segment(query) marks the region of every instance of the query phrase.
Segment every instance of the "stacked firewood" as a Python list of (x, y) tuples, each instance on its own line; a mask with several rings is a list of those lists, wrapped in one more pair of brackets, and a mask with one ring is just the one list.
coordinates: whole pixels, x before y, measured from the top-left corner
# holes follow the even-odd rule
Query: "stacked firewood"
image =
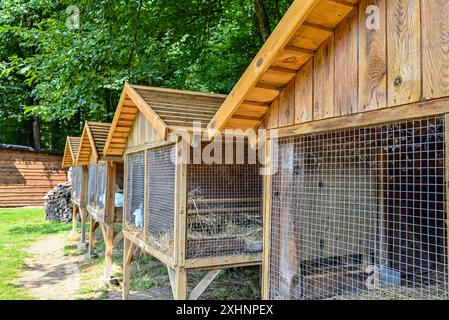
[(44, 207), (46, 216), (46, 220), (65, 222), (68, 222), (72, 220), (72, 214), (71, 191), (71, 185), (70, 181), (65, 183), (60, 183), (54, 188), (48, 192), (44, 198)]

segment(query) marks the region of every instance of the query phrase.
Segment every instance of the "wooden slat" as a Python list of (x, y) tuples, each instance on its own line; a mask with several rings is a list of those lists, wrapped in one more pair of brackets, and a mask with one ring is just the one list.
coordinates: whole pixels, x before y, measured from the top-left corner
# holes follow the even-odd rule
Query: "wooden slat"
[(358, 22), (357, 10), (355, 8), (335, 31), (335, 109), (334, 116), (351, 114), (358, 112), (358, 44), (357, 40)]
[(311, 121), (313, 118), (313, 59), (311, 59), (298, 73), (296, 77), (295, 92), (295, 123), (301, 123)]
[(320, 29), (310, 26), (303, 24), (295, 34), (289, 44), (292, 46), (303, 48), (309, 50), (314, 51), (318, 50), (325, 41), (332, 35), (333, 31)]
[(430, 1), (421, 1), (422, 15), (423, 57), (423, 94), (425, 99), (431, 99), (449, 96), (449, 5), (449, 0), (434, 0)]
[[(367, 111), (375, 109), (383, 108), (387, 106), (387, 71), (386, 18), (386, 0), (361, 0), (359, 10), (359, 107), (360, 111)], [(369, 30), (366, 25), (367, 18), (366, 8), (371, 5), (376, 6), (379, 10), (379, 29)]]
[(277, 99), (272, 102), (269, 113), (268, 114), (268, 120), (267, 127), (271, 129), (272, 128), (274, 128), (278, 127), (279, 121), (279, 99)]
[(314, 60), (314, 119), (316, 120), (334, 117), (334, 38), (332, 35), (323, 45), (316, 54)]
[(286, 126), (294, 124), (295, 110), (295, 78), (287, 85), (287, 87), (282, 90), (279, 97), (279, 126)]
[(421, 97), (421, 57), (420, 4), (419, 0), (387, 0), (387, 7), (388, 63), (388, 106), (395, 106), (419, 101)]
[(313, 24), (317, 25), (321, 25), (329, 28), (333, 28), (337, 27), (344, 18), (352, 9), (354, 5), (346, 2), (342, 4), (340, 1), (322, 0), (314, 9), (309, 16), (306, 21)]

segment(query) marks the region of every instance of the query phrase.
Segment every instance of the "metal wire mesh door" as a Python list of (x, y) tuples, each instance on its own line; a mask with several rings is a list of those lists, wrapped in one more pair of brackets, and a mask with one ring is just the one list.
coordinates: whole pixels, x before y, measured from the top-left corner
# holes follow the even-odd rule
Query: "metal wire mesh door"
[(105, 163), (100, 163), (97, 167), (97, 175), (96, 200), (97, 218), (102, 221), (106, 220), (105, 219), (105, 210), (106, 194), (107, 164)]
[(442, 118), (432, 118), (375, 127), (349, 130), (283, 139), (279, 142), (278, 151), (272, 155), (276, 162), (277, 172), (272, 178), (272, 199), (269, 284), (271, 298), (294, 299), (446, 299), (448, 290), (445, 170), (445, 126)]
[(165, 147), (154, 149), (148, 151), (147, 160), (148, 175), (149, 179), (147, 182), (148, 190), (147, 198), (148, 200), (147, 212), (148, 230), (148, 240), (155, 248), (168, 255), (173, 255), (174, 249), (174, 221), (175, 181), (175, 165), (170, 156), (174, 146)]
[(127, 170), (126, 177), (125, 198), (126, 196), (126, 208), (125, 217), (126, 221), (125, 226), (126, 230), (135, 231), (142, 231), (144, 226), (144, 202), (145, 156), (143, 151), (127, 156), (126, 165)]
[(88, 188), (88, 192), (87, 201), (88, 199), (87, 205), (91, 207), (95, 207), (96, 193), (96, 187), (97, 169), (97, 165), (92, 163), (89, 167)]
[(72, 191), (74, 199), (79, 203), (80, 199), (81, 192), (82, 174), (82, 167), (81, 167), (78, 166), (73, 168), (74, 176), (72, 184)]
[(257, 164), (194, 164), (188, 165), (187, 173), (188, 179), (188, 192), (187, 243), (187, 258), (200, 258), (216, 256), (258, 254), (262, 251), (262, 179)]

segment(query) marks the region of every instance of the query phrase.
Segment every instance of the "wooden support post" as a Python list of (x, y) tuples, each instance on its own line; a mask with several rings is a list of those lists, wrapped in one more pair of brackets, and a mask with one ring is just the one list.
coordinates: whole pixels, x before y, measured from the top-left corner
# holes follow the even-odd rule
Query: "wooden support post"
[(222, 270), (220, 269), (216, 269), (218, 270), (212, 270), (208, 272), (198, 284), (192, 291), (189, 296), (189, 300), (197, 300), (208, 287), (212, 282), (218, 275)]
[(104, 238), (106, 248), (105, 251), (105, 266), (103, 280), (103, 284), (109, 286), (114, 282), (112, 278), (112, 261), (113, 257), (114, 239), (114, 230), (113, 225), (107, 225), (106, 228), (106, 235), (105, 240)]
[(123, 276), (123, 286), (122, 299), (124, 300), (128, 300), (129, 296), (130, 286), (131, 288), (130, 281), (131, 269), (131, 265), (135, 249), (135, 244), (126, 238), (124, 238), (124, 247)]
[(77, 232), (78, 214), (78, 207), (76, 204), (72, 204), (73, 206), (72, 224), (72, 225), (71, 237), (75, 237), (77, 236)]
[(169, 266), (167, 266), (167, 269), (169, 277), (171, 287), (173, 296), (175, 296), (175, 276), (176, 278), (175, 271)]
[(177, 300), (187, 300), (187, 273), (185, 269), (181, 267), (176, 267), (175, 274), (175, 288), (174, 299)]
[(81, 235), (80, 242), (78, 246), (78, 250), (82, 250), (86, 249), (86, 231), (87, 215), (87, 211), (86, 207), (87, 201), (88, 178), (88, 167), (83, 165), (82, 170), (81, 188), (80, 201), (80, 209), (79, 207), (81, 214)]
[(77, 249), (82, 250), (86, 249), (87, 246), (86, 241), (86, 230), (87, 216), (87, 212), (86, 208), (81, 208), (81, 231), (80, 242)]
[[(447, 251), (447, 255), (449, 258), (449, 114), (446, 114), (444, 119), (445, 125), (445, 163), (446, 197), (446, 231)], [(449, 288), (449, 278), (448, 280), (447, 289)], [(449, 273), (449, 263), (447, 266)]]
[(271, 213), (272, 179), (271, 173), (272, 169), (272, 161), (271, 152), (272, 144), (271, 140), (267, 140), (265, 147), (265, 165), (264, 186), (263, 209), (264, 213), (263, 234), (263, 251), (262, 274), (262, 299), (267, 300), (269, 299), (269, 283), (270, 245), (270, 233)]
[(96, 255), (95, 252), (95, 232), (99, 225), (94, 219), (92, 215), (90, 217), (90, 223), (89, 242), (87, 258), (90, 259), (94, 259), (98, 257), (97, 253)]

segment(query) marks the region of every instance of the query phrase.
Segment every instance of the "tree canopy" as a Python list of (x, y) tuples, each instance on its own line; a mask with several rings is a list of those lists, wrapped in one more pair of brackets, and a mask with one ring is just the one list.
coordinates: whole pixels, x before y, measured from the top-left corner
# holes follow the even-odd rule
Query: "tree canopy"
[(218, 93), (228, 93), (232, 88), (263, 43), (287, 9), (291, 1), (286, 0), (80, 0), (75, 4), (79, 10), (79, 29), (69, 29), (65, 22), (73, 17), (72, 1), (62, 0), (1, 0), (0, 5), (0, 142), (62, 150), (66, 135), (80, 135), (84, 120), (101, 121), (111, 121), (125, 80), (137, 84)]

